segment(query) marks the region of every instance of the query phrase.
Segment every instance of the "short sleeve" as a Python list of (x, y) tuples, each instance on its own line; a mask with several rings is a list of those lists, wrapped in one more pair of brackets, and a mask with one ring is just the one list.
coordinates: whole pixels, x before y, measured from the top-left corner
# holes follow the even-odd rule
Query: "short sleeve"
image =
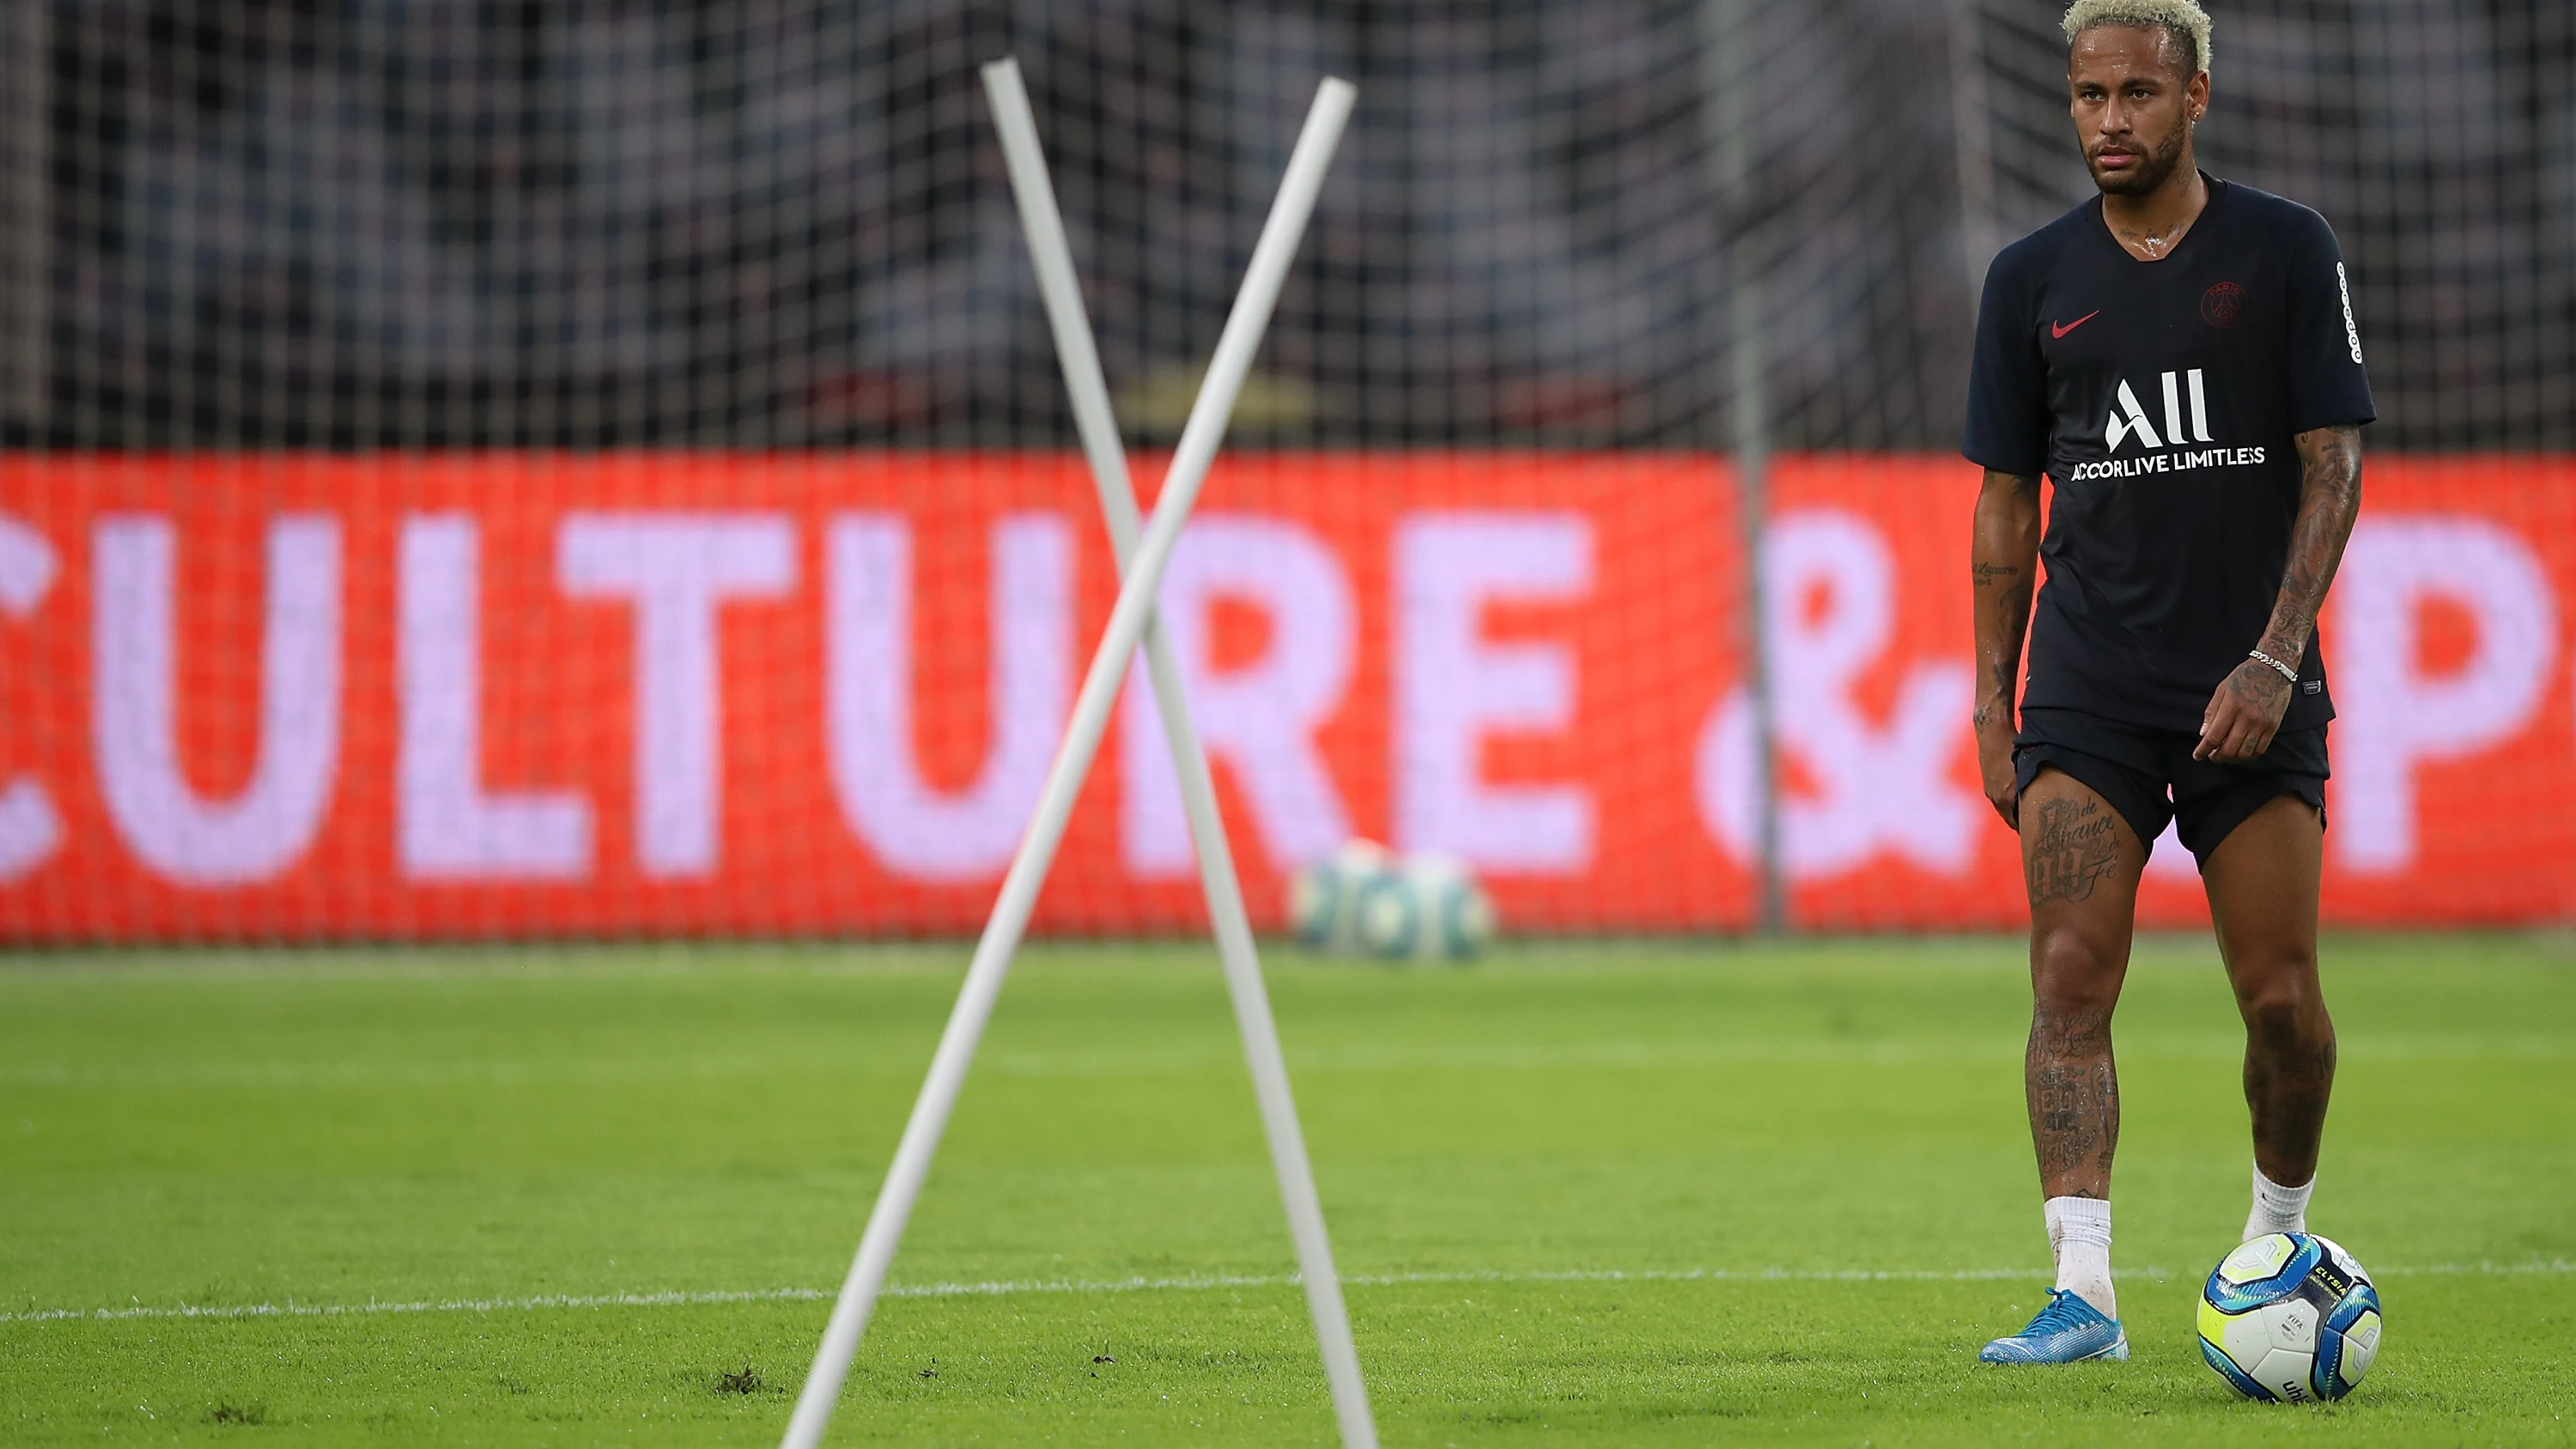
[(2020, 247), (1999, 254), (1988, 270), (1978, 314), (1962, 452), (1967, 459), (1986, 468), (2017, 476), (2035, 477), (2045, 471), (2051, 428), (2045, 368), (2030, 315), (2032, 296)]
[(2330, 225), (2315, 212), (2299, 209), (2286, 282), (2288, 412), (2292, 433), (2375, 420), (2375, 408), (2368, 383), (2360, 336), (2352, 308), (2350, 278)]

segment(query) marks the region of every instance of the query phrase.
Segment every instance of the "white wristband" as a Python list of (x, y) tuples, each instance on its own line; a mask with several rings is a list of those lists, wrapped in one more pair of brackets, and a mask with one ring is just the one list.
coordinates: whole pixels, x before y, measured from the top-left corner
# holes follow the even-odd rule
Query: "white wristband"
[(2272, 669), (2294, 684), (2299, 681), (2299, 673), (2296, 667), (2273, 657), (2258, 649), (2250, 650), (2247, 657)]

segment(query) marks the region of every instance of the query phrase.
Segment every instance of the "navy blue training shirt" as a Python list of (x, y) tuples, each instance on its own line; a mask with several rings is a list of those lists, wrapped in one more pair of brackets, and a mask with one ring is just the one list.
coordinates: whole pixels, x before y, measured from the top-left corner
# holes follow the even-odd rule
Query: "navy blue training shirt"
[[(2343, 263), (2331, 228), (2314, 210), (2252, 188), (2209, 178), (2207, 207), (2167, 258), (2138, 261), (2108, 231), (2097, 196), (2003, 251), (1989, 269), (1978, 321), (1963, 454), (1984, 467), (2053, 483), (2042, 553), (2047, 572), (2034, 609), (2022, 708), (2070, 708), (2144, 727), (2197, 733), (2213, 691), (2260, 643), (2282, 584), (2302, 480), (2296, 433), (2375, 418)], [(2333, 718), (2320, 650), (2312, 639), (2282, 729), (2307, 729)]]

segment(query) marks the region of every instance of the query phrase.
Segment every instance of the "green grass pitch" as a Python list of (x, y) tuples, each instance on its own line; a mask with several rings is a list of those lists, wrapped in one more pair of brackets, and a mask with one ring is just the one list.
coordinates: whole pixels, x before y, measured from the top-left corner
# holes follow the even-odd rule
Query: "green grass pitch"
[[(2115, 1202), (2132, 1363), (2042, 1370), (1982, 1368), (1974, 1351), (2037, 1306), (2046, 1263), (2018, 1084), (2027, 995), (2015, 941), (1517, 945), (1474, 969), (1393, 971), (1272, 951), (1273, 989), (1383, 1435), (1389, 1444), (2571, 1444), (2576, 1430), (2576, 946), (2556, 937), (2377, 936), (2330, 941), (2327, 978), (2344, 1050), (2315, 1220), (2381, 1275), (2389, 1346), (2353, 1400), (2301, 1411), (2235, 1403), (2193, 1350), (2195, 1287), (2242, 1222), (2247, 1160), (2235, 1021), (2210, 947), (2184, 938), (2144, 942), (2118, 1027), (2127, 1111)], [(0, 1443), (774, 1444), (961, 973), (965, 947), (733, 947), (27, 957), (0, 962)], [(837, 1444), (1330, 1443), (1331, 1417), (1217, 972), (1205, 947), (1034, 947), (1010, 982), (835, 1422)]]

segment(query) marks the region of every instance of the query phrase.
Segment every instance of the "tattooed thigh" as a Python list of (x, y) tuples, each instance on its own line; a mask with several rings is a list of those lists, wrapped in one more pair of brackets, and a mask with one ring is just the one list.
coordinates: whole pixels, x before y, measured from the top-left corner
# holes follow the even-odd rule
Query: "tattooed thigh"
[(2023, 829), (2026, 882), (2030, 904), (2035, 907), (2054, 901), (2084, 902), (2119, 868), (2120, 842), (2115, 812), (2097, 797), (2087, 794), (2081, 797), (2049, 799), (2039, 805), (2035, 824), (2026, 815)]

